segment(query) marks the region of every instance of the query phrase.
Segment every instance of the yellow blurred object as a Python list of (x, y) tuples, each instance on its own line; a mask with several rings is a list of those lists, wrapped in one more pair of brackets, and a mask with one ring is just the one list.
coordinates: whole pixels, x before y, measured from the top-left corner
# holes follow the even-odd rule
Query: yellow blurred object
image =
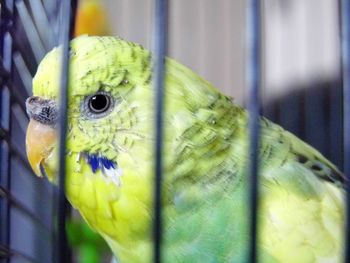
[(75, 27), (75, 36), (86, 34), (91, 35), (109, 35), (109, 27), (108, 27), (106, 11), (103, 6), (100, 0), (80, 0), (77, 11)]

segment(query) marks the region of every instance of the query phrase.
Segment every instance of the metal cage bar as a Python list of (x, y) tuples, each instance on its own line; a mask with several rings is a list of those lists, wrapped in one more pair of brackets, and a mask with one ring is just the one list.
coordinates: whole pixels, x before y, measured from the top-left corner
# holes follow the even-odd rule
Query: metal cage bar
[(0, 197), (6, 199), (9, 204), (15, 207), (20, 210), (29, 218), (42, 229), (48, 232), (50, 231), (49, 227), (35, 214), (28, 208), (27, 208), (25, 204), (18, 200), (13, 196), (11, 194), (8, 189), (7, 189), (2, 186), (0, 186)]
[[(8, 31), (13, 27), (14, 21), (10, 18), (14, 10), (14, 0), (5, 0), (1, 8), (1, 12), (0, 16), (2, 20), (0, 27), (1, 43), (0, 43), (2, 63), (5, 72), (11, 72), (12, 66), (12, 60), (13, 40)], [(11, 156), (11, 152), (9, 148), (8, 141), (1, 141), (0, 164), (0, 186), (1, 186), (7, 189), (11, 189), (10, 169), (11, 169), (10, 160)], [(8, 90), (7, 83), (9, 75), (1, 80), (1, 91), (0, 95), (1, 105), (1, 126), (4, 125), (3, 130), (7, 132), (11, 132), (11, 115), (10, 111), (11, 105), (11, 101), (5, 102), (5, 100), (10, 100), (10, 93), (6, 94)], [(0, 213), (3, 219), (0, 223), (0, 244), (1, 244), (8, 248), (10, 247), (10, 234), (9, 232), (11, 220), (10, 213), (10, 202), (3, 198), (0, 201)], [(8, 106), (4, 114), (4, 105)], [(9, 263), (9, 257), (3, 261)]]
[(257, 262), (257, 246), (258, 224), (257, 219), (259, 195), (259, 182), (258, 178), (259, 170), (259, 151), (259, 133), (260, 97), (261, 75), (261, 55), (260, 51), (261, 45), (261, 24), (260, 26), (261, 18), (260, 13), (261, 11), (260, 0), (249, 0), (247, 7), (247, 44), (248, 48), (247, 61), (247, 70), (248, 103), (249, 121), (249, 150), (250, 162), (249, 166), (250, 180), (250, 187), (249, 191), (250, 201), (250, 237), (249, 258), (248, 262), (253, 263)]
[(66, 165), (65, 161), (66, 143), (67, 118), (68, 94), (68, 81), (69, 59), (69, 30), (70, 4), (68, 0), (61, 1), (61, 8), (60, 37), (59, 41), (62, 46), (60, 80), (60, 96), (59, 119), (59, 166), (58, 177), (59, 179), (57, 208), (58, 216), (57, 225), (58, 223), (58, 230), (56, 244), (57, 261), (60, 263), (69, 262), (68, 260), (67, 247), (68, 249), (65, 227), (65, 221), (67, 205), (64, 194), (65, 194), (65, 179)]
[(62, 263), (70, 262), (69, 259), (69, 251), (65, 227), (66, 213), (68, 205), (65, 196), (66, 161), (65, 152), (66, 154), (66, 143), (68, 106), (69, 66), (69, 43), (74, 27), (74, 19), (77, 5), (76, 1), (65, 0), (61, 2), (60, 32), (59, 41), (62, 46), (60, 80), (60, 92), (59, 123), (59, 167), (58, 176), (59, 180), (57, 204), (58, 214), (58, 230), (56, 244), (57, 262)]
[(5, 247), (4, 246), (0, 244), (0, 257), (1, 261), (4, 257), (5, 259), (5, 260), (9, 261), (11, 257), (16, 257), (22, 259), (23, 259), (27, 262), (37, 263), (39, 262), (30, 256), (24, 254), (18, 251)]
[(156, 0), (155, 7), (154, 43), (154, 69), (153, 73), (155, 101), (155, 157), (154, 204), (154, 220), (153, 224), (154, 236), (154, 263), (161, 263), (162, 227), (162, 187), (163, 153), (163, 124), (164, 102), (164, 88), (165, 60), (165, 56), (167, 52), (167, 41), (168, 19), (168, 0)]
[(350, 196), (349, 192), (350, 186), (350, 0), (341, 0), (341, 31), (342, 59), (342, 69), (343, 91), (343, 147), (343, 151), (344, 173), (346, 177), (346, 210), (345, 237), (345, 249), (344, 262), (350, 262), (350, 236), (349, 232), (350, 226)]

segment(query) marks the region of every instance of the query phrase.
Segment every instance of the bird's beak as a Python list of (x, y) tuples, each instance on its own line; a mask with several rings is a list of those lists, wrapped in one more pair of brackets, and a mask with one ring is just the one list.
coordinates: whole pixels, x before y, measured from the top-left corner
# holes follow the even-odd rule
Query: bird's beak
[(55, 145), (57, 134), (56, 130), (52, 126), (43, 124), (35, 120), (31, 119), (28, 126), (26, 136), (26, 147), (28, 159), (31, 166), (34, 172), (38, 176), (43, 176), (40, 165), (43, 165), (45, 161), (51, 154)]
[[(43, 169), (49, 158), (52, 162), (53, 149), (55, 149), (57, 133), (54, 127), (57, 121), (58, 116), (58, 112), (56, 104), (54, 100), (42, 98), (33, 95), (26, 100), (26, 107), (28, 115), (31, 118), (27, 129), (26, 140), (26, 149), (29, 162), (33, 170), (37, 176), (43, 176)], [(53, 174), (46, 174), (50, 177)]]

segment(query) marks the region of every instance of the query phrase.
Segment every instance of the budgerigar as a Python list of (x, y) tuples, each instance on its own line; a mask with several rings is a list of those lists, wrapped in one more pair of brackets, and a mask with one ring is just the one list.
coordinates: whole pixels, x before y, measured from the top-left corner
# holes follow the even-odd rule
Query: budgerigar
[[(67, 175), (66, 186), (67, 196), (72, 205), (77, 208), (90, 226), (103, 236), (120, 263), (152, 262), (152, 234), (154, 178), (154, 118), (151, 53), (137, 44), (113, 37), (96, 37), (82, 36), (71, 41), (70, 58), (68, 123), (67, 140)], [(249, 167), (247, 112), (189, 69), (167, 57), (165, 78), (164, 149), (163, 216), (164, 221), (162, 255), (164, 262), (224, 262), (237, 263), (248, 262), (248, 249), (250, 237), (249, 186)], [(336, 167), (315, 150), (290, 133), (266, 119), (260, 118), (261, 140), (259, 151), (260, 165), (260, 196), (258, 248), (259, 262), (271, 263), (278, 262), (286, 263), (341, 262), (343, 250), (344, 197), (343, 176)], [(57, 160), (57, 147), (56, 130), (58, 114), (59, 73), (61, 48), (56, 48), (43, 59), (33, 80), (33, 96), (27, 100), (27, 110), (31, 120), (27, 134), (27, 151), (31, 165), (37, 175), (47, 174), (49, 180), (56, 182)]]

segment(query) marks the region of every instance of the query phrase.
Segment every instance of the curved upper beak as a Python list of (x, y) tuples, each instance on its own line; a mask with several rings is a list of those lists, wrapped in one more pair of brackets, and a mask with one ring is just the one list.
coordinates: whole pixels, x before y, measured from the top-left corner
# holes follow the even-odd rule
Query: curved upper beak
[(32, 119), (31, 119), (28, 126), (26, 136), (26, 149), (29, 162), (34, 172), (38, 176), (43, 176), (41, 170), (40, 165), (42, 165), (46, 158), (48, 158), (52, 151), (56, 142), (57, 134), (56, 130), (52, 127), (41, 123)]
[(29, 97), (26, 102), (27, 112), (30, 118), (30, 121), (27, 129), (26, 138), (26, 149), (29, 162), (33, 170), (37, 176), (43, 176), (40, 166), (50, 155), (56, 143), (57, 133), (55, 129), (55, 124), (57, 120), (57, 108), (56, 104), (53, 100), (43, 99), (39, 97)]

